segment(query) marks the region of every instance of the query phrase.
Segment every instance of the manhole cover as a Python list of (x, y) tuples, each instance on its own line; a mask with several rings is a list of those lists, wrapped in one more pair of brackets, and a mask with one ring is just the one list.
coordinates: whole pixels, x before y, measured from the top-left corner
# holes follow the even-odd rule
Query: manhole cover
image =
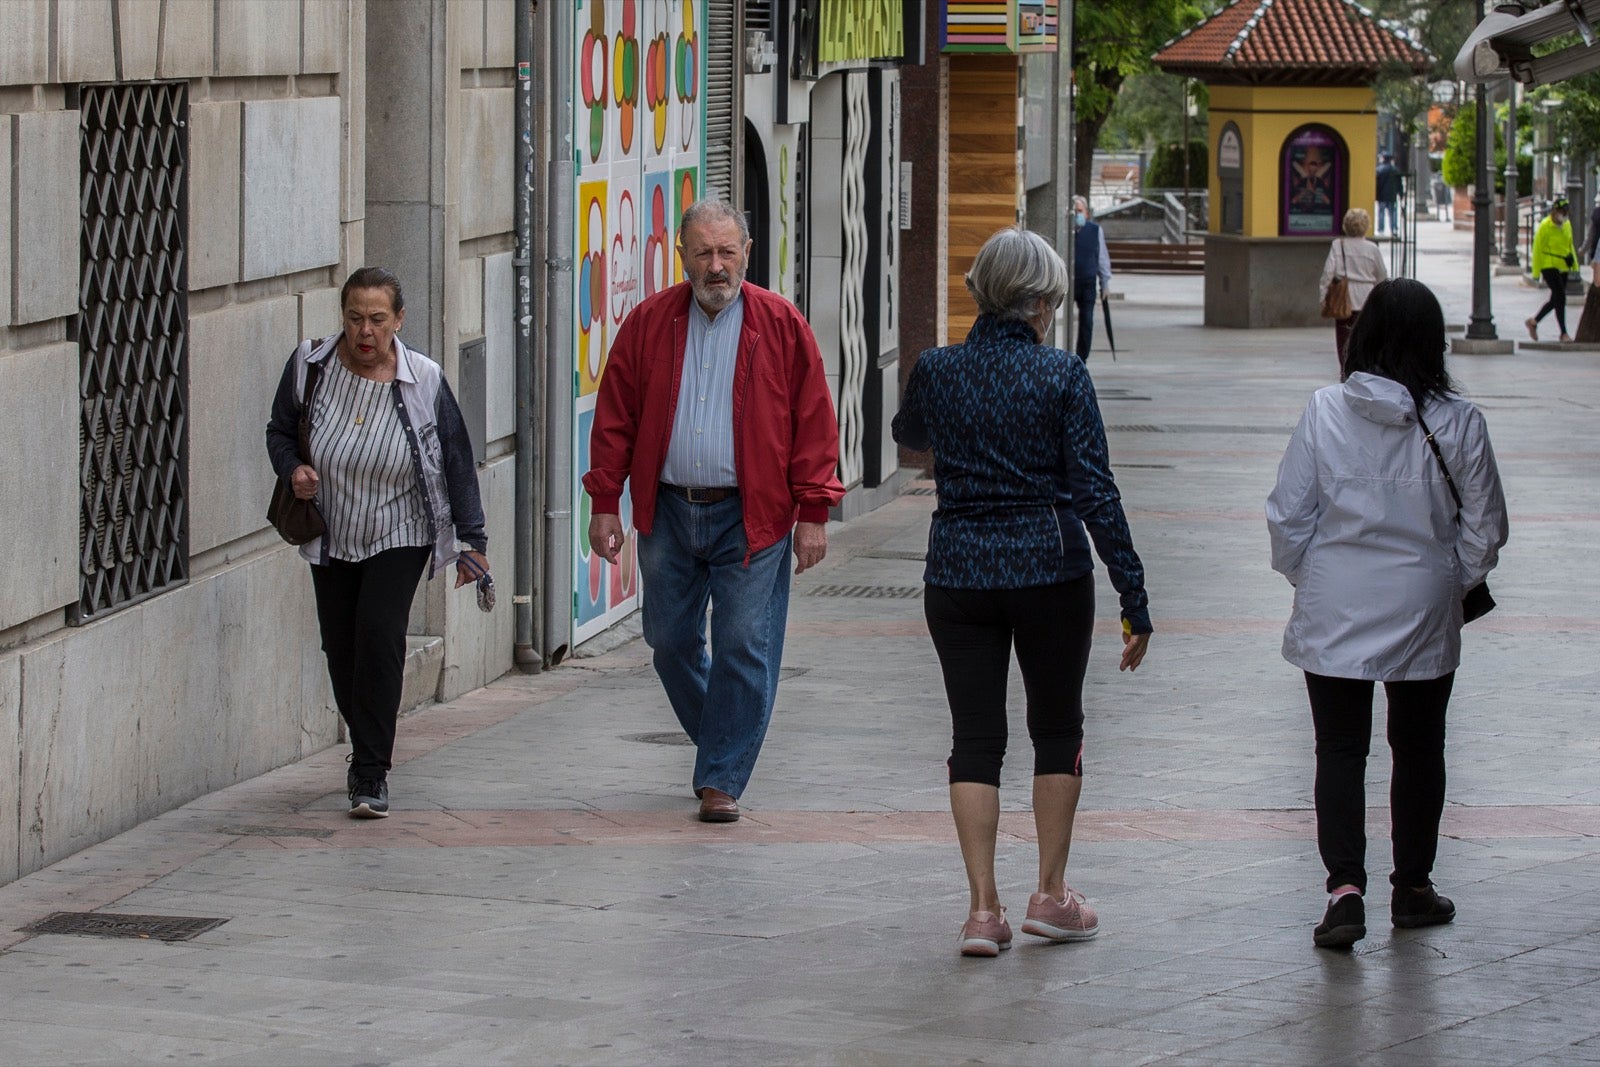
[(688, 736), (679, 731), (657, 732), (623, 735), (623, 740), (650, 744), (692, 746), (692, 743)]
[(261, 825), (235, 825), (219, 827), (216, 832), (221, 834), (235, 836), (296, 837), (322, 839), (332, 836), (333, 830), (321, 828), (289, 827)]
[(35, 934), (70, 934), (105, 937), (119, 937), (168, 941), (185, 941), (228, 922), (227, 918), (214, 918), (89, 912), (57, 912), (24, 928), (20, 932)]
[(1173, 465), (1169, 464), (1143, 463), (1128, 463), (1118, 462), (1113, 464), (1114, 469), (1171, 470), (1175, 469)]
[(902, 491), (904, 495), (931, 496), (936, 495), (936, 489), (932, 486), (913, 486)]
[(821, 597), (914, 599), (923, 597), (923, 588), (919, 586), (904, 587), (899, 586), (856, 585), (830, 584), (817, 586), (805, 591), (803, 595)]
[(863, 554), (864, 558), (891, 560), (920, 561), (925, 561), (925, 551), (919, 550), (904, 550), (883, 549)]

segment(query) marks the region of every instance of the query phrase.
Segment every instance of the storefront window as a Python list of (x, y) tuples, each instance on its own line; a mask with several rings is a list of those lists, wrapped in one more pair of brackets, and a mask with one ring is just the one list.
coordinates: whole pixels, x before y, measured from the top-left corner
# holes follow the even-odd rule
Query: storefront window
[(1280, 236), (1335, 236), (1339, 234), (1348, 198), (1348, 152), (1343, 142), (1334, 131), (1325, 126), (1313, 125), (1299, 128), (1285, 141), (1281, 157), (1280, 188)]

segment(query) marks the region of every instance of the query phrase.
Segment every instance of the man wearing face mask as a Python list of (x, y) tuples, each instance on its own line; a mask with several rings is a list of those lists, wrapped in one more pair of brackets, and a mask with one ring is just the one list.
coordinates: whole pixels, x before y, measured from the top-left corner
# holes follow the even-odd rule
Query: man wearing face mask
[[(591, 468), (582, 478), (594, 512), (587, 532), (592, 551), (616, 565), (624, 538), (619, 505), (625, 482), (630, 486), (644, 592), (643, 633), (670, 704), (697, 751), (692, 781), (702, 822), (733, 822), (766, 733), (776, 693), (786, 622), (792, 549), (798, 574), (825, 557), (828, 510), (844, 497), (838, 477), (839, 430), (818, 346), (807, 322), (790, 301), (743, 280), (752, 243), (743, 215), (721, 200), (703, 200), (684, 211), (677, 243), (688, 280), (641, 301), (619, 327), (601, 379), (591, 436)], [(712, 610), (709, 654), (706, 641), (708, 602)]]
[(1072, 268), (1074, 277), (1073, 295), (1078, 316), (1075, 352), (1081, 361), (1088, 362), (1093, 333), (1095, 304), (1098, 294), (1108, 290), (1112, 275), (1110, 259), (1102, 227), (1089, 219), (1087, 200), (1080, 195), (1073, 197), (1075, 236)]

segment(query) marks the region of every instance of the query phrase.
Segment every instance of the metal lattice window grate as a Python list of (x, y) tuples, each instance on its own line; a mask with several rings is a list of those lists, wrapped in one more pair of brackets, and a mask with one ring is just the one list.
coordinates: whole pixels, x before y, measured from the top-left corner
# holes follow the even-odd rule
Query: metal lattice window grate
[(81, 91), (80, 300), (76, 334), (80, 349), (80, 600), (69, 621), (80, 624), (184, 583), (188, 573), (187, 456), (187, 306), (186, 289), (187, 149), (187, 84), (140, 84), (84, 87)]

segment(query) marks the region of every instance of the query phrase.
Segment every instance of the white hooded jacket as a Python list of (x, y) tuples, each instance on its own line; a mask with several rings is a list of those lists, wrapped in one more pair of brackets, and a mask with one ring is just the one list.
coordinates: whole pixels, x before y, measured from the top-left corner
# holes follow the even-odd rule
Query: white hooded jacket
[(1474, 404), (1456, 396), (1429, 398), (1423, 412), (1463, 500), (1458, 525), (1455, 502), (1419, 425), (1413, 400), (1405, 386), (1383, 377), (1355, 371), (1344, 384), (1315, 392), (1290, 440), (1266, 507), (1274, 567), (1295, 586), (1294, 607), (1282, 642), (1284, 659), (1306, 671), (1332, 677), (1385, 681), (1428, 680), (1450, 673), (1459, 665), (1463, 592), (1486, 578), (1508, 536), (1506, 505), (1484, 418)]

